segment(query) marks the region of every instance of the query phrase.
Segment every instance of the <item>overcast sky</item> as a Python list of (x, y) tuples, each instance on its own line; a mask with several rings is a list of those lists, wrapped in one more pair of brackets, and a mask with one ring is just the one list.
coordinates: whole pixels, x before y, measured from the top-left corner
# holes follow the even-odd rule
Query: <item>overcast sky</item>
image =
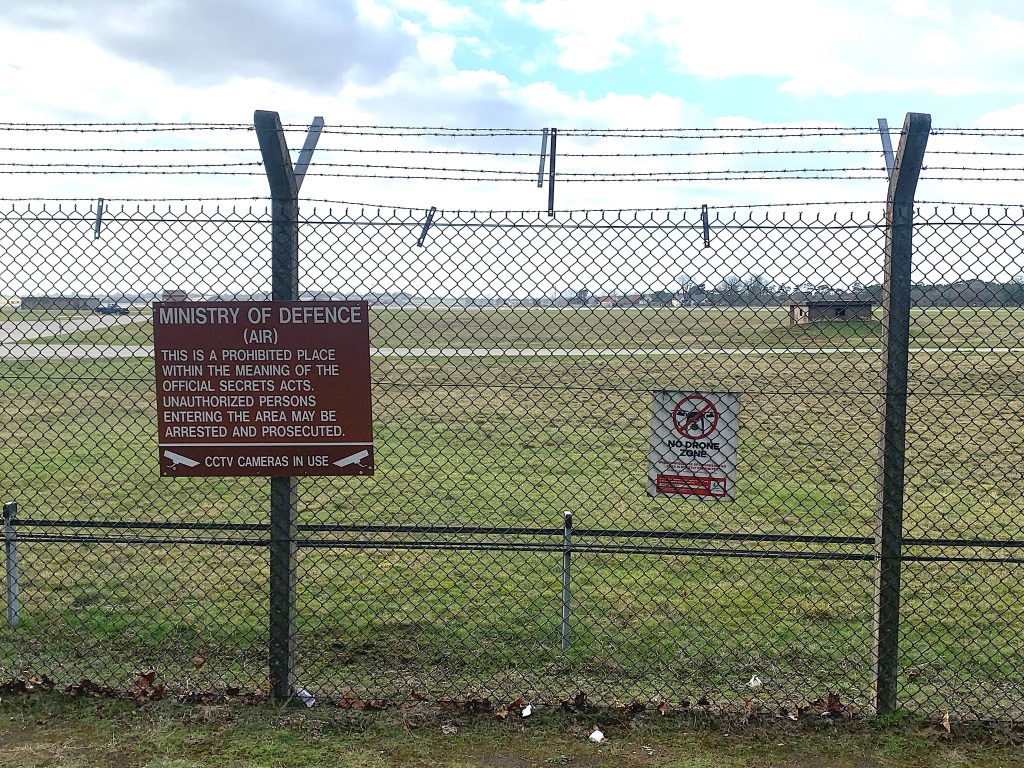
[[(6, 121), (251, 121), (254, 108), (278, 110), (286, 123), (303, 123), (321, 114), (329, 125), (362, 124), (539, 128), (609, 127), (624, 128), (792, 125), (873, 126), (880, 116), (899, 128), (907, 111), (929, 112), (936, 127), (1024, 127), (1024, 4), (1011, 0), (870, 0), (704, 1), (500, 0), (34, 0), (0, 3), (0, 92)], [(772, 201), (884, 199), (886, 182), (879, 180), (563, 184), (557, 190), (558, 208), (718, 205)], [(837, 163), (883, 169), (878, 135), (794, 142), (577, 140), (561, 138), (559, 171), (761, 168), (769, 159), (583, 159), (573, 153), (819, 148), (871, 150), (855, 156), (790, 156), (770, 167)], [(385, 203), (412, 207), (541, 209), (547, 194), (528, 179), (515, 184), (382, 180), (310, 176), (302, 190), (305, 197)], [(264, 195), (267, 183), (260, 177), (7, 176), (4, 196), (89, 197)], [(319, 161), (537, 170), (536, 158), (349, 155), (339, 148), (417, 148), (537, 152), (540, 138), (384, 139), (325, 134)], [(8, 134), (3, 146), (67, 148), (71, 146), (238, 147), (245, 151), (222, 159), (254, 160), (255, 139), (251, 134), (145, 135)], [(938, 183), (925, 180), (918, 198), (1020, 203), (1020, 183)], [(1024, 151), (1024, 141), (935, 136), (929, 147)], [(0, 162), (67, 160), (69, 155), (0, 152)], [(1024, 165), (1012, 155), (988, 164)], [(297, 132), (288, 137), (294, 149), (303, 139)]]

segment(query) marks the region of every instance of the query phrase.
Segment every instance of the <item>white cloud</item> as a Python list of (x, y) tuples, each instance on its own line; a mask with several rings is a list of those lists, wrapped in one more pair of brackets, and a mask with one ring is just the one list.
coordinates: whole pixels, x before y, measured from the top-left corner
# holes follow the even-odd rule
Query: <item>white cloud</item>
[(364, 0), (358, 6), (354, 0), (128, 0), (94, 0), (86, 4), (75, 0), (49, 0), (45, 3), (0, 3), (0, 19), (24, 29), (60, 31), (85, 39), (126, 60), (158, 68), (174, 81), (203, 85), (223, 82), (234, 77), (263, 77), (295, 83), (296, 87), (328, 91), (353, 78), (373, 82), (394, 71), (403, 58), (414, 52), (415, 40)]
[(424, 17), (428, 25), (435, 28), (445, 28), (462, 25), (480, 23), (479, 17), (466, 7), (452, 4), (443, 0), (382, 0), (401, 12), (410, 12)]
[(551, 34), (563, 68), (583, 72), (599, 71), (628, 60), (635, 53), (656, 44), (676, 70), (706, 78), (764, 76), (781, 79), (784, 91), (803, 96), (923, 90), (944, 94), (1024, 92), (1024, 85), (1017, 74), (1024, 65), (1024, 6), (981, 0), (969, 5), (946, 1), (904, 0), (793, 0), (784, 4), (752, 0), (724, 0), (714, 3), (668, 3), (657, 0), (633, 0), (625, 10), (621, 3), (586, 0), (507, 0), (507, 12)]
[[(320, 113), (329, 124), (426, 125), (529, 128), (538, 132), (526, 136), (453, 139), (436, 136), (397, 139), (326, 134), (312, 172), (361, 173), (358, 164), (527, 171), (516, 183), (438, 181), (310, 175), (302, 190), (306, 197), (379, 202), (404, 206), (476, 209), (544, 209), (547, 191), (536, 187), (541, 126), (600, 128), (625, 124), (648, 128), (701, 125), (757, 127), (764, 124), (735, 103), (728, 117), (689, 103), (671, 93), (585, 93), (546, 80), (520, 82), (521, 72), (459, 68), (455, 56), (459, 38), (419, 17), (405, 18), (402, 4), (360, 0), (353, 6), (366, 24), (414, 39), (416, 46), (373, 81), (346, 78), (333, 88), (250, 72), (227, 72), (213, 84), (183, 80), (157, 63), (144, 62), (66, 28), (66, 19), (18, 26), (0, 16), (0, 66), (7, 66), (0, 85), (6, 120), (207, 120), (247, 123), (255, 108), (279, 110), (285, 122), (302, 123)], [(600, 152), (621, 154), (710, 149), (717, 152), (798, 146), (733, 139), (713, 142), (645, 141), (563, 135), (560, 139), (556, 208), (664, 207), (778, 201), (884, 199), (885, 181), (703, 181), (583, 183), (571, 180), (571, 173), (688, 171), (767, 168), (768, 158), (719, 155), (665, 158), (585, 158), (572, 155)], [(266, 195), (263, 177), (53, 176), (6, 177), (10, 195), (128, 197)], [(669, 4), (640, 0), (619, 26), (632, 32), (616, 38), (614, 18), (599, 18), (598, 31), (610, 40), (605, 53), (591, 53), (591, 65), (602, 56), (628, 55), (625, 48), (659, 38), (673, 43), (679, 56), (701, 53), (709, 60), (692, 62), (710, 77), (717, 76), (714, 61), (725, 56), (714, 35), (702, 34), (718, 17), (713, 8), (695, 9), (685, 24)], [(785, 79), (785, 88), (807, 94), (818, 88), (847, 88), (869, 77), (860, 65), (830, 51), (834, 42), (823, 38), (809, 42), (822, 71), (799, 70), (798, 31), (777, 43), (778, 56), (761, 67)], [(919, 37), (920, 58), (939, 49), (971, 60), (974, 51), (946, 27), (941, 4), (916, 3), (913, 19), (940, 26)], [(811, 158), (818, 165), (860, 165), (882, 168), (877, 136), (808, 140), (799, 147), (870, 149), (878, 154)], [(240, 148), (246, 160), (258, 159), (253, 135), (244, 133), (197, 136), (116, 136), (102, 140), (215, 146), (227, 142)], [(930, 82), (935, 91), (957, 93), (972, 87), (978, 72), (940, 64)], [(739, 30), (737, 55), (728, 72), (740, 75), (756, 65), (758, 36)], [(345, 148), (519, 152), (523, 156), (344, 153)], [(35, 134), (4, 136), (26, 146), (44, 141), (85, 145), (96, 136)], [(556, 7), (560, 24), (604, 14), (604, 6), (587, 4), (590, 11), (574, 17), (573, 7)], [(993, 40), (994, 51), (1010, 50), (1023, 26), (1008, 25)], [(894, 70), (884, 88), (915, 88), (913, 75)], [(1023, 124), (1024, 107), (985, 119), (1004, 124)], [(871, 21), (849, 19), (836, 9), (835, 22), (858, 34)], [(956, 190), (990, 199), (998, 188), (977, 185)], [(511, 12), (539, 16), (536, 5), (510, 0)], [(770, 12), (753, 9), (749, 18), (753, 25), (775, 23)], [(923, 185), (931, 197), (947, 197), (949, 186)], [(131, 17), (117, 23), (132, 28), (150, 23)], [(998, 16), (978, 14), (977, 24), (997, 24)], [(418, 172), (377, 170), (378, 175), (413, 175)], [(807, 158), (795, 155), (776, 162), (799, 163)], [(301, 142), (301, 131), (289, 136), (293, 148)], [(998, 195), (1013, 199), (1012, 189), (1002, 188)], [(38, 56), (40, 50), (60, 52), (56, 57)]]
[(641, 32), (645, 23), (645, 1), (638, 8), (632, 3), (627, 10), (620, 2), (613, 5), (591, 0), (544, 0), (532, 3), (521, 0), (505, 0), (504, 9), (511, 17), (527, 19), (537, 27), (555, 33), (555, 42), (560, 52), (557, 63), (565, 69), (581, 72), (600, 71), (629, 57), (634, 50), (624, 42), (626, 38)]

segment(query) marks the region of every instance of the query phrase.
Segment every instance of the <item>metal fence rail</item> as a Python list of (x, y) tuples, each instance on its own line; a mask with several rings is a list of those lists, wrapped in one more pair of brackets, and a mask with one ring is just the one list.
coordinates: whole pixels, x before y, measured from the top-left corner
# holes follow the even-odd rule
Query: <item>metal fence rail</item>
[[(308, 209), (299, 217), (299, 298), (360, 298), (372, 301), (371, 335), (377, 472), (375, 477), (299, 481), (295, 553), (294, 682), (319, 697), (388, 700), (484, 696), (556, 701), (582, 691), (594, 702), (662, 699), (721, 708), (756, 703), (792, 708), (832, 693), (848, 706), (1019, 720), (1024, 716), (1021, 458), (1024, 453), (1024, 290), (1020, 210), (927, 208), (913, 212), (914, 256), (903, 287), (886, 287), (887, 220), (879, 207), (709, 212), (707, 246), (701, 210), (541, 213), (435, 211), (424, 235), (425, 211)], [(271, 534), (267, 481), (257, 478), (160, 479), (157, 462), (150, 303), (167, 291), (234, 300), (270, 296), (270, 218), (265, 210), (117, 208), (107, 201), (101, 238), (93, 239), (94, 210), (64, 205), (12, 206), (0, 215), (0, 294), (8, 297), (0, 328), (0, 472), (5, 508), (6, 622), (0, 625), (0, 678), (31, 670), (64, 681), (129, 686), (137, 669), (154, 669), (171, 691), (267, 688)], [(734, 392), (742, 402), (736, 499), (729, 502), (652, 498), (645, 491), (652, 390)], [(885, 503), (902, 506), (898, 527), (879, 530), (879, 446), (886, 427), (885, 307), (899, 291), (907, 308), (906, 438), (889, 444), (905, 461), (904, 478), (890, 479)], [(793, 323), (791, 303), (815, 299), (872, 301), (870, 314)], [(117, 299), (131, 314), (103, 316), (58, 300), (72, 295)], [(895, 576), (900, 586), (892, 612), (877, 620), (876, 606)], [(899, 631), (878, 645), (876, 621), (894, 622)], [(35, 296), (58, 301), (27, 310), (20, 300)]]

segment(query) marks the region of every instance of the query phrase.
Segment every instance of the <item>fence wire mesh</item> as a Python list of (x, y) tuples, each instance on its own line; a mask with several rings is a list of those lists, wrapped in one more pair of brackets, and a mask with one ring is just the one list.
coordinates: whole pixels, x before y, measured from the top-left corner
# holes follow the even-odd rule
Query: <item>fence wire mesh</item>
[[(593, 702), (661, 701), (716, 710), (755, 703), (791, 711), (832, 694), (848, 708), (871, 709), (877, 476), (883, 390), (881, 312), (886, 219), (882, 207), (859, 206), (840, 213), (763, 209), (712, 214), (706, 232), (699, 210), (557, 213), (437, 212), (424, 236), (424, 212), (375, 209), (305, 210), (300, 222), (300, 297), (370, 300), (376, 475), (372, 478), (303, 478), (299, 485), (296, 682), (321, 700), (398, 702), (412, 698), (559, 701), (583, 693)], [(265, 209), (107, 209), (97, 238), (95, 209), (16, 205), (0, 219), (2, 317), (2, 497), (18, 506), (4, 533), (17, 587), (0, 628), (0, 678), (27, 673), (125, 688), (146, 668), (178, 695), (267, 688), (269, 481), (265, 478), (159, 478), (150, 305), (162, 297), (267, 299), (270, 291), (270, 217)], [(915, 220), (898, 692), (900, 708), (1009, 720), (1024, 719), (1021, 492), (1024, 345), (1021, 210), (942, 208), (918, 209)], [(742, 403), (735, 501), (651, 498), (645, 492), (653, 389), (734, 392)], [(563, 648), (563, 567), (571, 550), (568, 646)], [(127, 314), (95, 312), (99, 301), (115, 301)], [(575, 525), (567, 548), (563, 522), (567, 511)]]

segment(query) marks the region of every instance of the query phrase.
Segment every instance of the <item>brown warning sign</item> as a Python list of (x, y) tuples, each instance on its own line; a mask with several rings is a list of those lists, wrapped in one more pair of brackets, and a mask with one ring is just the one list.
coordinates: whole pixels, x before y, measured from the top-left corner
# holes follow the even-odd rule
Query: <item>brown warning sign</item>
[(301, 302), (160, 302), (154, 304), (154, 333), (160, 474), (167, 477), (262, 475), (370, 475), (374, 467), (369, 359), (368, 303), (330, 300)]

